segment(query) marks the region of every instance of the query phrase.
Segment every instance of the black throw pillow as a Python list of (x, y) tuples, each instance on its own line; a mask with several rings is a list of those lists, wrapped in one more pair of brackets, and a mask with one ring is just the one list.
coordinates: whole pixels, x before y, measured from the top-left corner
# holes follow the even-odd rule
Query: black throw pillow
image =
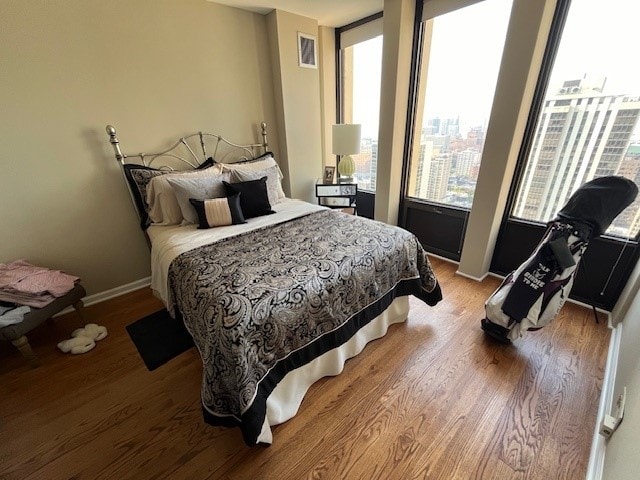
[(227, 182), (223, 181), (227, 196), (232, 196), (240, 192), (240, 205), (245, 219), (276, 213), (271, 208), (268, 196), (266, 183), (268, 178), (265, 176), (259, 179), (231, 184)]

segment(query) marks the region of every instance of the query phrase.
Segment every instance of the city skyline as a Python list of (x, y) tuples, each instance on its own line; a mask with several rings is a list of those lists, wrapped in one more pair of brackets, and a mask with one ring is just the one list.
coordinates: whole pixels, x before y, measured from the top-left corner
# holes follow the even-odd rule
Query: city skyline
[[(476, 97), (484, 99), (489, 108), (475, 109), (476, 100), (455, 104), (445, 101), (435, 103), (425, 114), (430, 117), (454, 118), (463, 110), (473, 111), (463, 120), (471, 125), (486, 124), (495, 88), (495, 81), (477, 82), (477, 75), (494, 68), (488, 65), (499, 65), (503, 48), (495, 51), (496, 37), (503, 43), (512, 0), (487, 0), (434, 18), (434, 39), (429, 47), (431, 56), (429, 62), (430, 70), (445, 72), (441, 79), (429, 77), (432, 88), (442, 92), (441, 98), (455, 98), (455, 93), (462, 91), (469, 72), (473, 72), (473, 78), (477, 83)], [(630, 2), (623, 0), (610, 0), (605, 11), (593, 0), (583, 0), (572, 3), (553, 68), (549, 89), (554, 91), (564, 80), (581, 78), (586, 75), (607, 77), (606, 90), (612, 93), (640, 95), (640, 70), (633, 65), (633, 53), (621, 48), (611, 48), (612, 45), (629, 46), (636, 44), (636, 19), (640, 17), (640, 2)], [(363, 137), (376, 138), (378, 134), (379, 100), (383, 40), (380, 36), (353, 46), (358, 52), (354, 59), (354, 84), (359, 85), (354, 95), (354, 123), (362, 123)], [(474, 50), (493, 53), (491, 60), (486, 59), (478, 64), (469, 64), (477, 57), (468, 55), (469, 44), (460, 41), (459, 31), (466, 31), (465, 38), (472, 38)], [(462, 73), (451, 72), (457, 65), (451, 58), (464, 58)], [(505, 23), (505, 33), (499, 28), (486, 29), (487, 24), (495, 25), (501, 21)], [(585, 34), (598, 31), (597, 35)], [(477, 111), (487, 112), (478, 116)]]
[(592, 79), (587, 77), (577, 80), (566, 80), (557, 92), (546, 99), (523, 177), (519, 189), (513, 215), (519, 218), (543, 222), (551, 220), (574, 191), (586, 182), (598, 177), (618, 174), (623, 159), (626, 155), (640, 115), (640, 97), (604, 93), (606, 79)]
[[(408, 195), (465, 208), (471, 207), (482, 154), (483, 141), (487, 130), (510, 12), (511, 0), (488, 0), (438, 17), (433, 22), (433, 35), (426, 47), (429, 57), (427, 84), (421, 86), (425, 95), (422, 125), (414, 134), (417, 144), (413, 149)], [(582, 0), (572, 3), (553, 66), (544, 102), (556, 97), (565, 81), (599, 83), (600, 97), (640, 96), (640, 70), (634, 64), (633, 46), (637, 43), (634, 22), (640, 12), (640, 1), (633, 4), (619, 0), (612, 0), (610, 7), (603, 12), (593, 0)], [(562, 137), (572, 146), (575, 159), (555, 159), (555, 165), (568, 171), (557, 170), (556, 175), (573, 177), (548, 190), (540, 189), (556, 199), (527, 218), (544, 223), (554, 214), (559, 202), (566, 200), (579, 184), (605, 174), (635, 175), (635, 162), (640, 161), (638, 155), (627, 157), (626, 146), (640, 143), (640, 122), (634, 120), (623, 141), (615, 139), (616, 144), (606, 146), (608, 153), (583, 150), (568, 137)], [(354, 55), (354, 86), (362, 84), (362, 89), (354, 89), (354, 123), (362, 123), (363, 152), (360, 156), (358, 175), (364, 179), (362, 188), (375, 190), (380, 87), (377, 68), (371, 68), (370, 60), (375, 57), (379, 67), (382, 62), (382, 36), (364, 43), (359, 55)], [(469, 147), (462, 143), (449, 142), (454, 137), (465, 141), (473, 131), (480, 144)], [(376, 162), (371, 161), (365, 145), (375, 146)], [(532, 191), (533, 180), (530, 174), (521, 190)], [(585, 125), (592, 125), (585, 112), (577, 121)], [(565, 155), (561, 144), (549, 156)], [(435, 121), (447, 124), (442, 130), (433, 131)], [(535, 138), (529, 162), (535, 163), (536, 142)], [(574, 133), (588, 143), (589, 133)], [(620, 235), (625, 229), (618, 220), (615, 225)], [(513, 212), (517, 216), (527, 216), (521, 208)], [(573, 124), (562, 124), (566, 131), (572, 131)], [(538, 129), (544, 125), (545, 119), (539, 118)], [(593, 106), (572, 106), (579, 110)], [(628, 219), (630, 209), (620, 217)], [(360, 84), (355, 82), (360, 69)], [(439, 136), (446, 136), (445, 146)], [(614, 125), (613, 118), (608, 118), (609, 124)]]
[[(551, 219), (579, 186), (594, 178), (607, 175), (622, 175), (636, 182), (640, 180), (640, 144), (632, 142), (633, 133), (640, 124), (640, 98), (605, 93), (606, 80), (585, 78), (565, 81), (560, 89), (546, 99), (529, 157), (518, 193), (513, 215), (518, 218), (545, 223)], [(408, 195), (418, 198), (467, 208), (471, 207), (480, 163), (485, 131), (481, 126), (463, 137), (455, 127), (461, 122), (457, 119), (430, 119), (422, 130), (417, 160), (412, 166)], [(622, 236), (635, 236), (638, 232), (638, 210), (640, 203), (636, 202), (623, 213), (610, 229), (610, 233)]]

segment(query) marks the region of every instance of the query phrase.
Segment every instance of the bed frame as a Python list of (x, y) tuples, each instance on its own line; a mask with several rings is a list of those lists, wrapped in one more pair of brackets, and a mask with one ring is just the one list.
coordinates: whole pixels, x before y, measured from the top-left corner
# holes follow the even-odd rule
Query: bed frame
[[(232, 163), (249, 160), (268, 152), (267, 125), (264, 121), (260, 124), (262, 143), (240, 144), (232, 142), (217, 134), (198, 132), (180, 138), (170, 147), (160, 152), (148, 153), (126, 154), (122, 153), (115, 126), (106, 125), (106, 131), (118, 162), (134, 208), (140, 219), (142, 214), (138, 210), (133, 193), (124, 173), (124, 165), (135, 163), (143, 166), (172, 171), (195, 169), (209, 158), (213, 158), (218, 163)], [(150, 247), (149, 239), (145, 231), (145, 239)]]
[[(262, 142), (242, 145), (231, 142), (217, 134), (199, 132), (182, 137), (170, 147), (164, 151), (153, 153), (123, 154), (121, 150), (115, 127), (111, 125), (106, 125), (106, 131), (115, 153), (116, 160), (122, 165), (132, 162), (125, 161), (130, 158), (139, 158), (141, 165), (150, 166), (156, 160), (160, 158), (171, 158), (183, 163), (192, 168), (195, 168), (212, 156), (218, 163), (234, 163), (227, 160), (230, 154), (241, 152), (233, 161), (248, 160), (268, 151), (267, 132), (267, 124), (263, 121), (260, 125), (261, 129)], [(198, 140), (201, 156), (196, 155), (194, 145), (194, 139)], [(213, 144), (212, 154), (208, 154), (207, 146), (207, 139)], [(218, 151), (221, 146), (230, 148), (230, 150), (222, 152), (218, 157)], [(180, 148), (184, 148), (189, 156), (177, 154)], [(167, 168), (173, 170), (173, 166), (163, 165), (159, 169)], [(262, 153), (257, 149), (263, 149)]]
[[(296, 414), (307, 391), (313, 383), (323, 377), (337, 375), (343, 371), (346, 360), (359, 354), (369, 342), (386, 334), (389, 325), (407, 320), (409, 308), (408, 294), (420, 295), (428, 304), (435, 304), (440, 291), (436, 280), (433, 291), (427, 292), (423, 283), (433, 274), (429, 271), (420, 273), (419, 278), (398, 278), (399, 283), (389, 286), (393, 289), (375, 296), (376, 300), (360, 311), (346, 312), (350, 315), (342, 324), (309, 337), (307, 342), (296, 347), (260, 377), (254, 390), (239, 382), (237, 394), (244, 392), (254, 396), (243, 407), (244, 411), (229, 413), (224, 408), (220, 412), (202, 400), (204, 418), (206, 422), (216, 425), (240, 425), (247, 445), (272, 443), (272, 427), (288, 420)], [(159, 153), (130, 155), (122, 154), (114, 126), (107, 126), (107, 133), (123, 173), (128, 169), (126, 159), (135, 157), (145, 168), (162, 158), (173, 162), (186, 163), (188, 168), (196, 168), (209, 158), (208, 150), (218, 163), (232, 163), (240, 159), (251, 159), (268, 150), (266, 124), (262, 122), (262, 143), (241, 145), (230, 142), (218, 135), (198, 133), (181, 138), (170, 148)], [(185, 244), (187, 250), (172, 257), (173, 246), (162, 245), (152, 252), (152, 263), (165, 253), (169, 263), (166, 270), (159, 260), (152, 267), (156, 280), (166, 284), (175, 262), (174, 279), (188, 285), (181, 294), (191, 295), (189, 286), (198, 291), (201, 285), (211, 293), (214, 277), (201, 279), (191, 275), (202, 265), (208, 266), (198, 260), (214, 255), (212, 251), (200, 251), (191, 244)], [(232, 258), (232, 251), (242, 252), (242, 244), (224, 241), (225, 250), (217, 249), (228, 258)], [(381, 232), (382, 237), (398, 242), (414, 242), (413, 238), (408, 234), (398, 238), (394, 229), (393, 233)], [(201, 396), (206, 390), (207, 374), (218, 375), (214, 364), (205, 364), (203, 368), (203, 382)], [(203, 321), (196, 309), (181, 313), (194, 325)], [(339, 216), (344, 225), (354, 225), (349, 216), (320, 210), (316, 215)], [(207, 333), (194, 328), (191, 332), (195, 339), (206, 344), (209, 340)], [(257, 226), (250, 234), (265, 236), (265, 228)], [(230, 152), (220, 152), (219, 147), (229, 148), (239, 154), (234, 161)], [(310, 220), (312, 210), (304, 210), (301, 221)], [(369, 255), (372, 261), (387, 259), (373, 252)], [(416, 246), (416, 262), (427, 258), (419, 255), (421, 247)], [(251, 282), (268, 282), (255, 273)], [(299, 264), (298, 258), (290, 258), (285, 265)], [(226, 278), (220, 278), (221, 282), (216, 287), (227, 288)], [(341, 262), (333, 261), (334, 271), (340, 271)], [(307, 227), (321, 228), (320, 224), (310, 221)], [(297, 238), (301, 245), (308, 237), (300, 234)], [(207, 149), (205, 144), (207, 140), (213, 141), (213, 148)], [(233, 385), (224, 394), (234, 395)], [(327, 343), (313, 343), (323, 336)], [(276, 308), (286, 308), (286, 302), (280, 302)], [(235, 360), (228, 356), (225, 364), (232, 364)], [(276, 234), (286, 236), (283, 226)], [(248, 365), (245, 372), (258, 372)], [(252, 236), (248, 242), (250, 249), (254, 245)], [(157, 168), (173, 168), (167, 165), (153, 166)], [(243, 321), (253, 321), (253, 317), (243, 317)], [(281, 291), (286, 294), (288, 286), (284, 285)], [(196, 143), (196, 147), (189, 146), (189, 140)], [(130, 188), (131, 202), (136, 203)], [(359, 219), (360, 225), (370, 220)], [(350, 252), (348, 244), (342, 252)], [(286, 224), (292, 222), (281, 222), (276, 228)], [(300, 280), (299, 285), (306, 285), (305, 280)], [(286, 272), (282, 270), (278, 275), (285, 276)], [(192, 234), (193, 230), (178, 234)], [(217, 262), (216, 258), (209, 258), (210, 262)], [(220, 315), (227, 315), (228, 311), (221, 311)], [(267, 262), (266, 268), (269, 272), (271, 267)], [(311, 204), (311, 209), (321, 209)], [(327, 222), (335, 221), (328, 217)], [(174, 306), (179, 310), (179, 303)], [(220, 355), (227, 353), (221, 350)], [(210, 387), (209, 392), (216, 390)]]

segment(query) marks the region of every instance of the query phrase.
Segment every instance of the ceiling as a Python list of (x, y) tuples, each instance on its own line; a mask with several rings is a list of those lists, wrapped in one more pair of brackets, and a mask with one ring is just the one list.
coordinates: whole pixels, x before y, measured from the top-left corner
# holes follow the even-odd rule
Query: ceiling
[(209, 0), (217, 3), (256, 12), (262, 14), (266, 14), (275, 9), (281, 10), (318, 20), (320, 26), (340, 27), (348, 24), (383, 10), (383, 0)]

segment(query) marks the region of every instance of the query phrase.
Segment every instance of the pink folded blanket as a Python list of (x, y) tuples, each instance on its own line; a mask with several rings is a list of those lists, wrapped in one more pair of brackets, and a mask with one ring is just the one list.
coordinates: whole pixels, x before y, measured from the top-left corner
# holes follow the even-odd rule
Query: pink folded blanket
[(0, 300), (36, 307), (41, 307), (51, 302), (57, 297), (63, 296), (73, 289), (79, 277), (67, 274), (58, 270), (53, 270), (32, 265), (22, 259), (6, 264), (0, 263)]

